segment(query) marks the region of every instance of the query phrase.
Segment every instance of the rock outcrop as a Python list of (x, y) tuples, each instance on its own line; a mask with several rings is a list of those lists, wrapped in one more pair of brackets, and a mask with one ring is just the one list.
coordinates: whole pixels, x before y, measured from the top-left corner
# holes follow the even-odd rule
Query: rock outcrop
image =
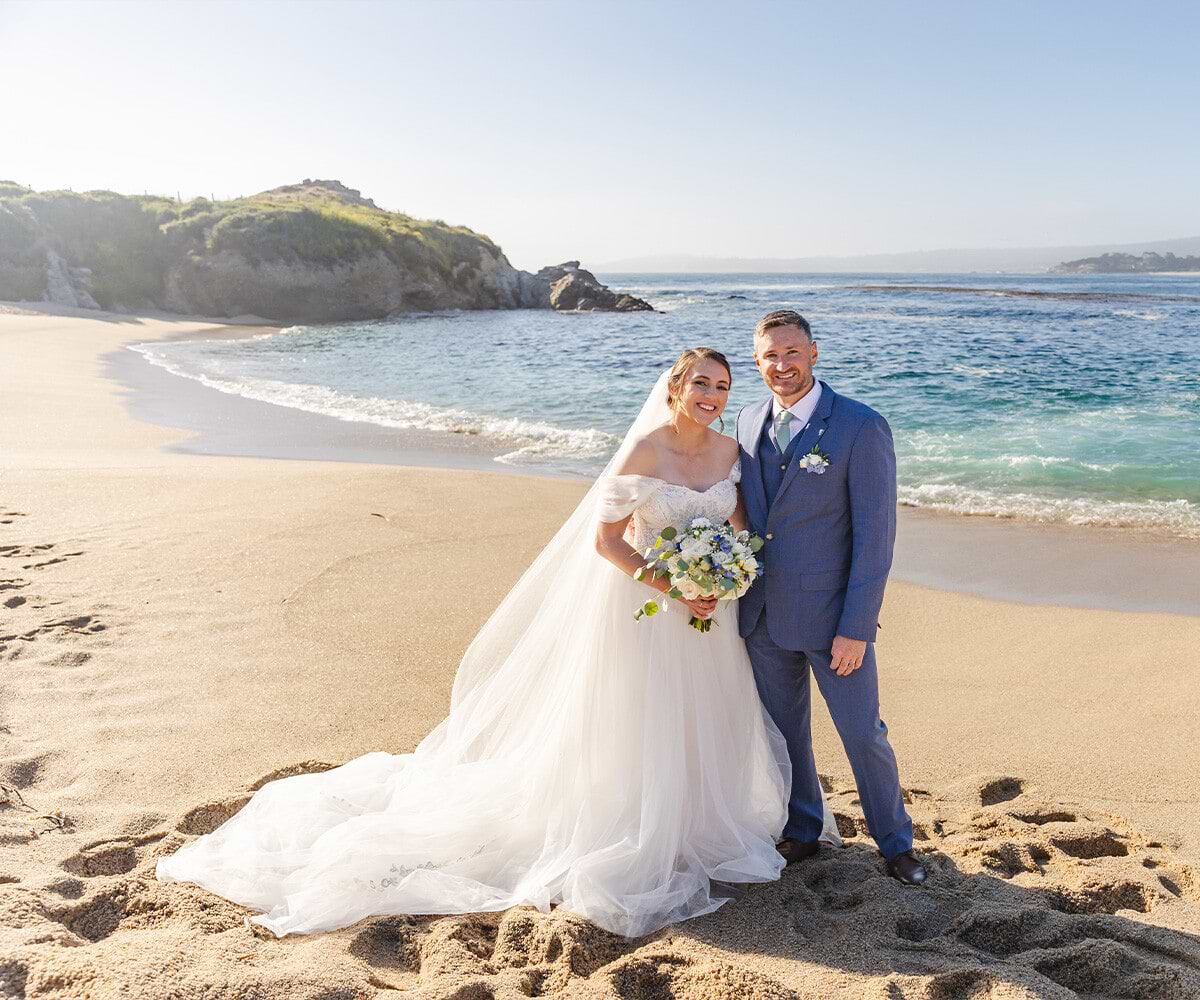
[(94, 309), (100, 308), (90, 291), (91, 279), (91, 270), (87, 268), (76, 268), (68, 266), (61, 256), (52, 249), (46, 249), (46, 290), (45, 301), (77, 308)]
[(599, 282), (591, 272), (581, 268), (579, 261), (569, 261), (561, 264), (544, 267), (539, 270), (536, 277), (549, 283), (549, 303), (553, 309), (587, 311), (654, 311), (650, 304), (632, 295), (616, 293)]
[(468, 228), (387, 211), (337, 180), (309, 180), (222, 203), (201, 198), (185, 203), (149, 196), (125, 196), (112, 192), (34, 192), (0, 181), (0, 298), (33, 299), (123, 312), (146, 308), (211, 316), (252, 314), (287, 323), (374, 319), (405, 312), (448, 309), (651, 310), (649, 303), (608, 289), (573, 261), (533, 274), (514, 268), (494, 241)]

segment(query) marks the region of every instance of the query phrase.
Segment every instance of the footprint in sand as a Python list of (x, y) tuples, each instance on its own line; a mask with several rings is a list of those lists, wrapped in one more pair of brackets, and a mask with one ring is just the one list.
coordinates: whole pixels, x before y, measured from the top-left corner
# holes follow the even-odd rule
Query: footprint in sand
[(45, 765), (49, 758), (48, 753), (39, 755), (11, 757), (0, 761), (0, 775), (3, 775), (3, 783), (25, 791), (36, 784), (40, 777)]
[(204, 803), (189, 810), (177, 822), (175, 828), (178, 832), (191, 836), (198, 836), (212, 832), (243, 808), (253, 793), (271, 781), (301, 774), (323, 772), (339, 765), (327, 762), (309, 760), (287, 765), (268, 773), (250, 785), (247, 791), (227, 798)]
[(125, 874), (137, 867), (140, 859), (133, 843), (126, 841), (104, 842), (87, 847), (63, 861), (61, 867), (70, 873), (85, 878), (91, 878)]
[(76, 552), (68, 552), (50, 559), (40, 562), (22, 565), (22, 568), (27, 570), (34, 569), (32, 570), (41, 569), (53, 565), (62, 563), (71, 558), (83, 555), (81, 550)]
[(263, 786), (272, 781), (301, 774), (325, 772), (340, 765), (332, 763), (312, 760), (306, 760), (282, 767), (268, 773), (249, 786), (251, 792), (256, 791)]
[(495, 914), (442, 917), (397, 916), (374, 919), (351, 939), (348, 951), (373, 969), (372, 986), (395, 989), (420, 989), (423, 996), (549, 996), (603, 970), (615, 988), (605, 992), (609, 996), (673, 996), (677, 993), (645, 993), (645, 963), (624, 969), (613, 965), (638, 948), (638, 944), (603, 930), (564, 910), (546, 914), (525, 906)]
[(36, 556), (55, 548), (52, 542), (35, 545), (9, 544), (0, 546), (0, 557), (12, 558)]
[(226, 799), (209, 802), (191, 809), (180, 818), (175, 828), (178, 832), (191, 836), (200, 836), (214, 831), (239, 811), (250, 799), (250, 794), (243, 794)]
[[(1138, 919), (1158, 907), (1200, 904), (1200, 868), (1188, 865), (1120, 819), (1030, 798), (1026, 781), (1008, 774), (966, 778), (937, 797), (907, 793), (918, 835), (917, 851), (930, 868), (930, 883), (916, 892), (889, 879), (844, 781), (827, 787), (846, 845), (786, 870), (781, 882), (752, 888), (749, 896), (767, 923), (790, 927), (793, 937), (764, 941), (764, 948), (815, 966), (837, 962), (837, 941), (858, 940), (871, 971), (887, 977), (886, 986), (869, 995), (892, 998), (966, 1000), (1086, 996), (1156, 998), (1200, 997), (1200, 938)], [(734, 918), (719, 912), (681, 929), (720, 947)], [(1185, 913), (1186, 926), (1196, 921)]]
[(91, 615), (80, 615), (72, 617), (52, 620), (21, 633), (0, 635), (0, 648), (7, 642), (19, 640), (32, 642), (43, 636), (58, 638), (68, 634), (95, 635), (106, 630), (107, 626)]
[[(832, 995), (843, 985), (846, 942), (854, 942), (855, 975), (864, 976), (864, 994), (890, 1000), (1049, 1000), (1080, 995), (1148, 1000), (1200, 997), (1200, 938), (1133, 918), (1160, 906), (1200, 905), (1200, 872), (1123, 821), (1056, 802), (1035, 801), (1023, 780), (1006, 774), (972, 777), (940, 796), (912, 789), (906, 795), (922, 838), (917, 849), (932, 870), (930, 883), (918, 891), (902, 886), (890, 877), (869, 836), (849, 782), (829, 781), (827, 788), (848, 844), (789, 868), (778, 882), (749, 887), (739, 901), (665, 933), (630, 942), (561, 910), (545, 914), (526, 906), (499, 913), (447, 917), (377, 916), (345, 930), (348, 953), (364, 964), (369, 988), (418, 993), (425, 1000), (598, 994), (618, 998), (793, 1000), (820, 987), (823, 968)], [(239, 810), (266, 782), (336, 766), (315, 760), (281, 767), (260, 778), (243, 793), (199, 806), (177, 820), (174, 833), (140, 859), (124, 840), (96, 845), (63, 864), (83, 880), (128, 866), (128, 876), (111, 876), (97, 894), (59, 918), (88, 941), (116, 929), (169, 921), (162, 908), (170, 907), (173, 920), (238, 927), (247, 911), (193, 887), (170, 885), (167, 897), (145, 883), (154, 858), (174, 850), (184, 837), (210, 832)], [(754, 928), (750, 952), (778, 955), (780, 980), (764, 975), (730, 940), (742, 941), (748, 922)], [(263, 928), (249, 928), (261, 948), (274, 947), (275, 937)], [(124, 884), (123, 896), (106, 883)]]
[(21, 568), (26, 570), (42, 568), (64, 562), (68, 560), (85, 554), (83, 550), (55, 554), (50, 558), (41, 558), (51, 555), (57, 547), (56, 543), (27, 544), (14, 544), (0, 545), (0, 558), (15, 559), (34, 559), (39, 561), (22, 564)]
[(50, 667), (71, 668), (76, 668), (86, 665), (92, 658), (92, 654), (85, 651), (72, 651), (57, 654), (45, 661)]

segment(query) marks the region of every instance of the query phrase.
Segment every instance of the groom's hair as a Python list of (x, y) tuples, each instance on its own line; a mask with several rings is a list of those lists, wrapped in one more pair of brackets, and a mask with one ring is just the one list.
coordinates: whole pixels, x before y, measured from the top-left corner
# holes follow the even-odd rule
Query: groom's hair
[(786, 326), (795, 326), (799, 328), (812, 340), (812, 330), (807, 320), (799, 313), (793, 310), (781, 309), (769, 313), (760, 319), (756, 325), (754, 335), (756, 340), (771, 328)]

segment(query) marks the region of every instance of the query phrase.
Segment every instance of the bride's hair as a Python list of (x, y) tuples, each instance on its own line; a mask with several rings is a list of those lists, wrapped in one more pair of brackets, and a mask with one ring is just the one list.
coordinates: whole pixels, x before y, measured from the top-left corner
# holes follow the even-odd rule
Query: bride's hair
[[(725, 368), (732, 383), (732, 374), (730, 365), (725, 355), (715, 349), (706, 347), (686, 348), (680, 355), (670, 370), (667, 377), (667, 404), (674, 413), (677, 399), (684, 382), (694, 367), (702, 361), (709, 360), (715, 361)], [(724, 419), (719, 417), (722, 429), (724, 428)]]

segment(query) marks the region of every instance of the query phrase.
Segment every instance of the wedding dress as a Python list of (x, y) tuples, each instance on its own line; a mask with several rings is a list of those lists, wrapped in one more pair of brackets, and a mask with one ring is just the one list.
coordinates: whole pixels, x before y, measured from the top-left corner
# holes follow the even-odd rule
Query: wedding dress
[[(472, 641), (456, 674), (449, 714), (411, 753), (370, 752), (329, 771), (287, 777), (264, 784), (235, 816), (157, 863), (158, 879), (194, 883), (262, 913), (249, 919), (280, 936), (344, 927), (370, 915), (467, 913), (530, 905), (547, 912), (556, 903), (615, 933), (635, 937), (715, 909), (730, 899), (719, 884), (773, 881), (784, 866), (775, 846), (786, 819), (790, 765), (784, 740), (761, 706), (737, 623), (736, 601), (720, 601), (708, 634), (688, 627), (688, 609), (674, 601), (662, 615), (634, 621), (649, 590), (597, 554), (593, 542), (597, 520), (618, 521), (632, 514), (630, 543), (642, 550), (668, 525), (681, 526), (700, 514), (720, 524), (734, 511), (739, 468), (705, 491), (646, 477), (613, 474), (633, 441), (668, 418), (665, 376), (660, 379), (620, 450), (577, 509)], [(840, 844), (827, 804), (823, 840)]]

